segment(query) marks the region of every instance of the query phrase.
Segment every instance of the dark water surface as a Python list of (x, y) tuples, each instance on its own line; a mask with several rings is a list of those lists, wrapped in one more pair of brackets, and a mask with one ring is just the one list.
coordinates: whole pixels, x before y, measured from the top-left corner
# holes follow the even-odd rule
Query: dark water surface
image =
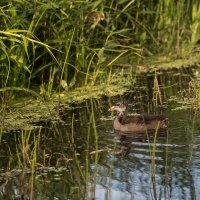
[[(96, 196), (100, 199), (131, 199), (131, 197), (135, 199), (161, 199), (196, 199), (200, 198), (200, 153), (200, 130), (196, 127), (192, 127), (192, 121), (188, 117), (188, 110), (184, 111), (176, 111), (168, 113), (169, 119), (169, 133), (165, 136), (158, 136), (156, 144), (155, 157), (155, 186), (152, 182), (152, 175), (151, 170), (153, 166), (151, 165), (152, 161), (151, 155), (153, 147), (152, 141), (150, 142), (142, 138), (130, 137), (118, 139), (117, 145), (117, 149), (123, 149), (124, 151), (120, 151), (120, 155), (114, 157), (113, 163), (109, 155), (107, 157), (106, 161), (107, 165), (100, 165), (98, 168), (98, 184)], [(113, 164), (112, 177), (109, 179), (106, 172), (111, 164)], [(107, 132), (103, 140), (108, 143), (112, 137), (112, 133)], [(156, 189), (156, 197), (153, 191), (154, 186)], [(109, 184), (110, 188), (105, 188)]]
[[(199, 115), (195, 110), (185, 106), (191, 100), (182, 101), (183, 97), (180, 93), (187, 88), (187, 84), (181, 86), (174, 84), (169, 80), (165, 81), (165, 88), (162, 89), (163, 101), (163, 106), (158, 108), (152, 100), (154, 94), (146, 88), (145, 84), (150, 85), (149, 80), (145, 82), (141, 81), (144, 88), (140, 88), (123, 96), (129, 106), (129, 113), (162, 113), (168, 115), (168, 129), (166, 133), (157, 135), (156, 143), (154, 143), (154, 135), (149, 135), (149, 138), (143, 135), (127, 135), (119, 136), (113, 132), (112, 121), (114, 115), (108, 112), (108, 108), (115, 102), (123, 97), (115, 97), (111, 99), (106, 97), (99, 100), (89, 100), (79, 105), (72, 105), (74, 109), (61, 112), (63, 123), (57, 124), (43, 124), (44, 127), (39, 132), (34, 130), (28, 138), (28, 132), (18, 132), (2, 135), (1, 142), (1, 159), (0, 168), (1, 172), (0, 199), (30, 199), (30, 195), (35, 199), (83, 199), (116, 200), (132, 199), (136, 200), (159, 199), (200, 199), (200, 138)], [(34, 139), (39, 138), (37, 149), (36, 169), (31, 170), (31, 163), (34, 159), (33, 153)], [(27, 142), (22, 140), (23, 136), (27, 138)]]

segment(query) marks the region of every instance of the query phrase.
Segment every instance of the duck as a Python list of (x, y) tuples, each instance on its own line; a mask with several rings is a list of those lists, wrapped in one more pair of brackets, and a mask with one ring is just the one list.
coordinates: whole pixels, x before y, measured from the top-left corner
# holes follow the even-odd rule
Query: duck
[(121, 101), (110, 107), (109, 111), (117, 111), (117, 114), (113, 122), (114, 131), (116, 131), (126, 133), (130, 133), (128, 132), (135, 133), (140, 133), (152, 131), (156, 131), (165, 130), (167, 127), (167, 117), (163, 115), (151, 115), (147, 114), (145, 115), (137, 114), (133, 116), (128, 116), (128, 109), (126, 103), (123, 101)]

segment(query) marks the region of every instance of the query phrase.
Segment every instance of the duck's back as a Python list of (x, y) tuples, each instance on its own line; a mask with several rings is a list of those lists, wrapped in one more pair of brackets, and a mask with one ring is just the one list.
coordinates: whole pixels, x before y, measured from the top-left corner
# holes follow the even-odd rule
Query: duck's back
[(163, 115), (137, 115), (133, 116), (127, 116), (124, 118), (116, 118), (114, 121), (114, 129), (119, 131), (126, 132), (144, 132), (148, 130), (154, 130), (159, 129), (166, 128), (166, 122), (167, 118)]

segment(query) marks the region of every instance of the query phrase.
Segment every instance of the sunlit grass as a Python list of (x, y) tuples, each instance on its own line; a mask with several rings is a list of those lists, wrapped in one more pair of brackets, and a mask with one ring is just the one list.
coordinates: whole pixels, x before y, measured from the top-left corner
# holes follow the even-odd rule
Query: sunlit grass
[(11, 87), (18, 87), (31, 88), (38, 84), (40, 88), (40, 93), (46, 97), (50, 97), (54, 89), (55, 90), (61, 91), (62, 87), (60, 82), (64, 81), (67, 89), (82, 85), (93, 85), (98, 84), (100, 78), (106, 76), (117, 60), (127, 55), (139, 57), (157, 53), (161, 54), (173, 51), (181, 52), (181, 48), (192, 41), (193, 46), (199, 39), (199, 10), (198, 1), (194, 1), (192, 6), (188, 3), (182, 0), (177, 2), (170, 0), (163, 2), (147, 1), (149, 2), (137, 1), (125, 1), (121, 2), (107, 1), (90, 2), (78, 1), (68, 2), (62, 1), (46, 2), (41, 0), (39, 1), (34, 1), (33, 5), (28, 1), (19, 1), (11, 3), (5, 1), (0, 3), (1, 21), (0, 41), (1, 45), (0, 49), (2, 53), (0, 57), (2, 69), (0, 75), (2, 80), (0, 88)]

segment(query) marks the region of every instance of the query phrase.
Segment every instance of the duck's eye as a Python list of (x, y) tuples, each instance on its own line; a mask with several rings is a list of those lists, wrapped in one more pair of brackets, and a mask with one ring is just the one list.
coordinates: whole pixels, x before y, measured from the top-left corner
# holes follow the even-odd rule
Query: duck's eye
[(116, 106), (120, 106), (120, 103), (116, 103)]

